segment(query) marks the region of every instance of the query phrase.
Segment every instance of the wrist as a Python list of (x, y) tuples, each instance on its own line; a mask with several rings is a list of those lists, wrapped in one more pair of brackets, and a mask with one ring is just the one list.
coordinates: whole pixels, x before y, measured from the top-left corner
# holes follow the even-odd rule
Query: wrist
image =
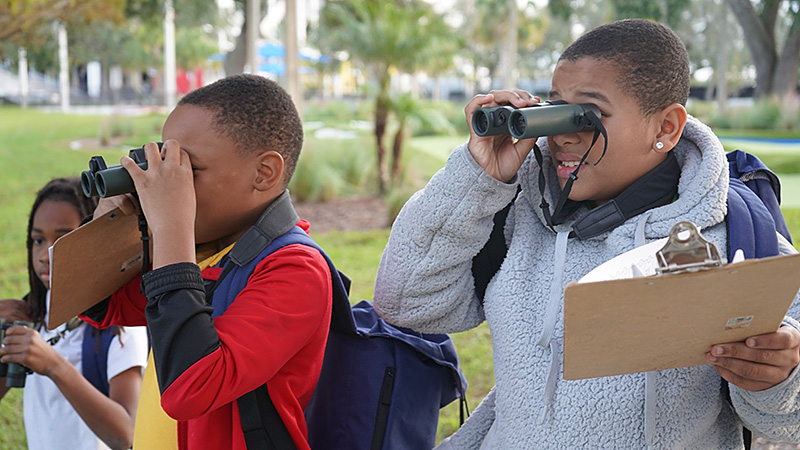
[[(162, 233), (153, 232), (153, 269), (154, 269), (177, 263), (186, 262), (195, 263), (196, 255), (195, 257), (194, 229), (190, 231), (185, 231), (177, 232), (173, 231)], [(173, 230), (178, 230), (178, 228), (173, 228)]]
[(72, 372), (76, 370), (68, 361), (55, 351), (53, 351), (54, 356), (52, 362), (45, 367), (45, 371), (41, 374), (48, 377), (56, 383), (69, 377), (74, 376)]

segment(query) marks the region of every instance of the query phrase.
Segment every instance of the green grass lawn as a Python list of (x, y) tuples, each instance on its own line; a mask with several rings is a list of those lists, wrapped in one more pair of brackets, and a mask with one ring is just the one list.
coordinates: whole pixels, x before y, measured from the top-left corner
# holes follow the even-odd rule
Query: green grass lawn
[[(0, 182), (3, 188), (0, 195), (0, 298), (18, 298), (26, 293), (25, 234), (27, 215), (37, 189), (53, 176), (76, 176), (85, 169), (90, 155), (101, 154), (112, 165), (131, 148), (140, 146), (144, 142), (158, 139), (163, 116), (156, 115), (131, 118), (118, 117), (76, 116), (49, 114), (9, 107), (0, 107)], [(339, 268), (353, 279), (352, 296), (354, 301), (372, 298), (375, 276), (382, 251), (388, 238), (389, 231), (384, 229), (365, 232), (333, 232), (315, 235), (316, 240), (326, 249)], [(470, 384), (468, 395), (470, 407), (474, 408), (493, 385), (491, 337), (485, 324), (476, 329), (452, 335), (461, 360), (461, 366)], [(406, 157), (415, 167), (414, 181), (421, 184), (443, 165), (452, 148), (466, 141), (466, 136), (430, 137), (411, 139)], [(21, 390), (14, 389), (0, 403), (0, 448), (10, 450), (25, 449), (25, 442), (21, 408)], [(784, 211), (793, 236), (800, 236), (800, 172), (789, 169), (800, 156), (782, 155), (781, 167), (786, 167), (784, 178)], [(113, 148), (75, 148), (74, 142), (81, 138), (92, 138), (119, 130), (124, 135)], [(439, 427), (439, 439), (452, 433), (459, 425), (457, 404), (453, 403), (442, 410)], [(310, 145), (324, 146), (325, 142), (316, 142), (307, 137)]]

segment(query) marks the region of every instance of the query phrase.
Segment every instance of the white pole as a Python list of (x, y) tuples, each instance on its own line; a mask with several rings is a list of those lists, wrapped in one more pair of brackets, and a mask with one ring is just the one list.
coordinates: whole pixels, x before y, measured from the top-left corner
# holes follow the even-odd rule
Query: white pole
[(169, 110), (173, 109), (176, 104), (176, 67), (175, 44), (175, 29), (174, 18), (175, 14), (172, 0), (165, 0), (164, 47), (164, 79), (165, 105)]
[(297, 4), (296, 0), (286, 0), (286, 9), (284, 25), (285, 33), (285, 70), (287, 91), (292, 98), (296, 106), (301, 117), (302, 117), (302, 107), (303, 93), (299, 70), (299, 56), (298, 58), (299, 47), (298, 43)]
[(67, 112), (70, 108), (69, 81), (68, 52), (68, 44), (66, 27), (64, 23), (60, 23), (58, 26), (59, 63), (60, 67), (59, 76), (59, 81), (61, 104), (61, 112)]
[(258, 63), (258, 45), (260, 34), (260, 0), (248, 0), (246, 6), (246, 66), (249, 67), (249, 73), (253, 74), (257, 74), (259, 70)]
[(18, 70), (20, 97), (22, 107), (27, 107), (28, 103), (29, 86), (27, 56), (26, 48), (20, 47), (18, 50), (19, 61)]

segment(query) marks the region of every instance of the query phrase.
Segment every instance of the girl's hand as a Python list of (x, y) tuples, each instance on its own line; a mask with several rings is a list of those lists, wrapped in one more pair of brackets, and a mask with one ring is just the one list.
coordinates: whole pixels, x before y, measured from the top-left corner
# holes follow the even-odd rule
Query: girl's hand
[(747, 390), (758, 391), (770, 388), (785, 380), (800, 361), (800, 332), (790, 326), (782, 326), (776, 332), (748, 338), (745, 342), (722, 344), (713, 346), (710, 352), (706, 354), (706, 359), (724, 379), (733, 384)]
[(469, 150), (475, 160), (489, 175), (503, 182), (508, 182), (514, 177), (535, 143), (537, 138), (533, 138), (517, 141), (509, 134), (493, 136), (478, 136), (472, 128), (472, 115), (476, 109), (483, 107), (490, 107), (502, 105), (511, 105), (518, 108), (531, 106), (539, 102), (538, 98), (523, 90), (501, 90), (499, 91), (491, 91), (485, 95), (477, 95), (471, 99), (465, 108), (465, 113), (470, 132), (470, 137), (468, 145)]
[(4, 318), (7, 322), (20, 321), (30, 321), (27, 310), (27, 305), (25, 301), (16, 299), (2, 299), (0, 302), (0, 318)]
[(21, 364), (39, 374), (48, 376), (62, 364), (70, 364), (55, 351), (52, 346), (45, 342), (37, 331), (23, 326), (12, 326), (6, 330), (3, 345), (0, 349), (0, 362), (5, 363), (13, 362)]

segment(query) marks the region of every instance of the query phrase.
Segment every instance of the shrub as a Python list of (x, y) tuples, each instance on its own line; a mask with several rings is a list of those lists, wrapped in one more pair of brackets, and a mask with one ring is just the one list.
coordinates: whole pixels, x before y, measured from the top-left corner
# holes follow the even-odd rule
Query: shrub
[(759, 100), (751, 107), (737, 111), (736, 115), (733, 118), (733, 123), (736, 128), (747, 129), (775, 129), (779, 124), (781, 117), (781, 107), (778, 101), (770, 100)]
[(332, 139), (320, 140), (312, 137), (307, 139), (289, 187), (294, 197), (300, 201), (316, 202), (353, 194), (369, 192), (376, 175), (374, 148), (367, 136), (359, 136), (349, 139)]
[(371, 106), (366, 100), (354, 99), (349, 100), (311, 100), (306, 102), (303, 109), (303, 118), (304, 122), (317, 121), (323, 122), (329, 125), (345, 124), (352, 120), (371, 120)]
[(419, 106), (419, 111), (414, 116), (414, 120), (410, 120), (413, 136), (453, 135), (461, 131), (452, 120), (453, 114), (453, 104), (449, 102), (421, 102)]

